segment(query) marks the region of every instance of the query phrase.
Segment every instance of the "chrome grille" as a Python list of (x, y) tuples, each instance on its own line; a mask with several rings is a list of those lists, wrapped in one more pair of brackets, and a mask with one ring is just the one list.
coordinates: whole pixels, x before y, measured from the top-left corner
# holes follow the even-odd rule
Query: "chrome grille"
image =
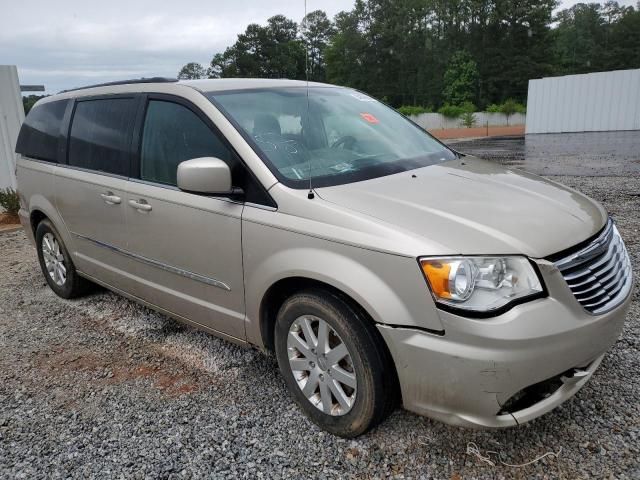
[(579, 303), (589, 312), (594, 315), (603, 314), (621, 304), (629, 293), (632, 285), (632, 277), (631, 262), (623, 241), (612, 221), (610, 220), (601, 234), (587, 246), (555, 263)]

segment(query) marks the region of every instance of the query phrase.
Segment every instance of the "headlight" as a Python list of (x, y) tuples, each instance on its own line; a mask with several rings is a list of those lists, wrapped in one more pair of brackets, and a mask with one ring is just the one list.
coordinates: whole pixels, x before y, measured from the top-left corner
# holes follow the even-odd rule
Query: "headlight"
[(544, 290), (540, 280), (529, 260), (520, 256), (484, 257), (426, 257), (418, 259), (437, 304), (478, 313), (490, 313), (516, 301), (543, 294)]

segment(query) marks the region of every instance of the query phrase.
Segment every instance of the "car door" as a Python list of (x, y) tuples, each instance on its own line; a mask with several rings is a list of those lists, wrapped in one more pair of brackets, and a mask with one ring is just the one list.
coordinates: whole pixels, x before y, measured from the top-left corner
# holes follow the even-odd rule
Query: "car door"
[(125, 290), (129, 282), (126, 272), (128, 259), (119, 252), (127, 249), (127, 238), (124, 226), (125, 221), (124, 212), (131, 157), (130, 153), (131, 135), (140, 98), (133, 95), (113, 95), (100, 97), (89, 97), (76, 100), (72, 108), (71, 119), (63, 162), (57, 167), (54, 178), (56, 207), (73, 239), (72, 253), (77, 269), (99, 280)]
[(229, 199), (182, 192), (176, 186), (177, 167), (180, 162), (197, 157), (216, 157), (228, 162), (232, 170), (238, 167), (237, 157), (218, 134), (204, 114), (185, 100), (163, 95), (147, 97), (139, 143), (136, 181), (132, 179), (126, 199), (125, 216), (129, 251), (135, 258), (135, 275), (139, 278), (134, 293), (146, 301), (184, 318), (233, 337), (244, 339), (244, 292), (241, 241), (241, 219), (243, 204)]

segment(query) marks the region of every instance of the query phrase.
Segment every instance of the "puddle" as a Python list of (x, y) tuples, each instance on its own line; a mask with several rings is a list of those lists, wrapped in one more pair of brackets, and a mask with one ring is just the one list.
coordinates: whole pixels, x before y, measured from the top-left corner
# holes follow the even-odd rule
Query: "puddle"
[(449, 143), (452, 147), (459, 151), (497, 162), (506, 166), (523, 169), (532, 173), (543, 175), (594, 176), (633, 176), (640, 175), (640, 131), (618, 131), (614, 132), (596, 132), (553, 134), (543, 134), (508, 137), (494, 137)]

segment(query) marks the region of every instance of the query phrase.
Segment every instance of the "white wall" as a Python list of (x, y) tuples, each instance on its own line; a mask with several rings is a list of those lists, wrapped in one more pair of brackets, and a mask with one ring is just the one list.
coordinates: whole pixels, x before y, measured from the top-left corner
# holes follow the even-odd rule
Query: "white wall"
[(16, 159), (14, 151), (17, 138), (20, 127), (24, 119), (24, 113), (16, 66), (0, 65), (0, 188), (16, 188), (15, 173), (15, 165)]
[(640, 69), (635, 70), (625, 70), (537, 79), (529, 81), (527, 107), (526, 133), (551, 133), (597, 131), (640, 130)]
[[(463, 128), (460, 118), (449, 118), (437, 113), (425, 113), (416, 115), (410, 117), (413, 121), (426, 130), (445, 129)], [(501, 113), (475, 112), (476, 123), (475, 127), (483, 127), (487, 125), (492, 126), (521, 125), (525, 124), (525, 115), (517, 113), (512, 115), (507, 119), (507, 116)]]

